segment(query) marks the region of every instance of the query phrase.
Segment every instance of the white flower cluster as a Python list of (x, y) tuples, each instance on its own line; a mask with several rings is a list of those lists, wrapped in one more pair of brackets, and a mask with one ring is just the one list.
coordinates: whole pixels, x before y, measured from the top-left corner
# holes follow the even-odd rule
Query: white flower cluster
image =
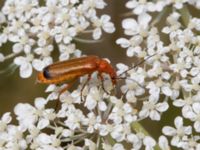
[(9, 58), (15, 57), (13, 62), (20, 67), (20, 77), (25, 78), (30, 77), (32, 73), (32, 67), (38, 71), (40, 71), (46, 66), (52, 63), (52, 51), (57, 48), (59, 52), (59, 60), (67, 60), (72, 56), (76, 57), (80, 57), (81, 51), (75, 48), (74, 40), (81, 41), (85, 41), (77, 37), (82, 34), (87, 33), (91, 33), (94, 40), (101, 38), (103, 30), (104, 32), (111, 33), (115, 31), (114, 25), (111, 21), (110, 16), (105, 14), (100, 16), (98, 16), (96, 11), (99, 9), (103, 9), (107, 4), (102, 0), (83, 0), (85, 1), (77, 0), (44, 0), (43, 2), (38, 0), (6, 0), (0, 12), (0, 26), (1, 30), (0, 35), (0, 47), (5, 43), (11, 42), (13, 44), (12, 48), (12, 52), (8, 55), (4, 56), (7, 52), (0, 53), (0, 62), (1, 62)]
[[(137, 57), (137, 59), (146, 59), (146, 61), (142, 67), (129, 67), (124, 64), (118, 64), (118, 75), (126, 79), (125, 83), (121, 88), (122, 92), (125, 95), (127, 102), (140, 106), (141, 102), (142, 104), (141, 109), (138, 110), (138, 119), (142, 119), (148, 117), (152, 120), (161, 120), (161, 114), (169, 108), (170, 101), (172, 101), (173, 105), (182, 109), (182, 117), (175, 117), (175, 125), (177, 129), (167, 126), (163, 128), (163, 133), (168, 136), (172, 136), (171, 143), (172, 146), (188, 150), (200, 149), (200, 136), (192, 132), (192, 126), (183, 127), (183, 119), (189, 119), (193, 125), (195, 132), (200, 133), (200, 127), (199, 116), (200, 100), (199, 101), (200, 93), (200, 46), (199, 48), (200, 39), (198, 34), (200, 30), (200, 18), (193, 17), (190, 15), (187, 20), (184, 13), (179, 13), (189, 10), (185, 7), (187, 3), (199, 9), (200, 3), (199, 1), (173, 1), (169, 0), (165, 1), (150, 2), (131, 0), (126, 3), (127, 8), (131, 9), (137, 19), (128, 17), (122, 21), (122, 26), (124, 30), (125, 37), (117, 39), (116, 43), (126, 50), (128, 57)], [(156, 26), (165, 14), (165, 10), (169, 5), (174, 7), (174, 11), (170, 13), (165, 21), (166, 25), (160, 29), (161, 24), (158, 29)], [(168, 43), (162, 41), (161, 33), (167, 35), (169, 39)], [(151, 12), (159, 12), (158, 17), (153, 19)], [(164, 138), (166, 142), (166, 138), (160, 136), (160, 140)], [(164, 143), (168, 146), (169, 141)], [(161, 144), (160, 147), (162, 149)]]
[(196, 150), (200, 149), (200, 142), (199, 144), (200, 136), (198, 135), (192, 135), (192, 127), (190, 126), (183, 126), (183, 118), (179, 116), (175, 118), (174, 123), (176, 127), (176, 129), (172, 127), (168, 126), (165, 126), (163, 129), (163, 133), (168, 136), (170, 136), (172, 137), (171, 141), (171, 145), (175, 146), (176, 147), (181, 148), (186, 150), (187, 149)]
[[(81, 77), (81, 83), (88, 82), (86, 86), (80, 85), (76, 89), (71, 92), (67, 91), (59, 95), (60, 86), (50, 85), (45, 92), (51, 92), (47, 98), (36, 98), (34, 106), (20, 103), (15, 107), (14, 112), (19, 125), (12, 125), (10, 113), (5, 113), (0, 120), (0, 147), (7, 150), (11, 149), (64, 150), (62, 149), (75, 150), (82, 150), (86, 149), (93, 150), (97, 149), (112, 150), (126, 150), (124, 149), (137, 150), (141, 149), (150, 150), (156, 149), (167, 150), (173, 149), (170, 146), (188, 150), (200, 149), (200, 109), (200, 91), (200, 38), (198, 34), (200, 31), (200, 19), (191, 16), (185, 21), (182, 12), (188, 10), (185, 4), (189, 4), (199, 9), (200, 5), (199, 1), (195, 0), (190, 1), (158, 0), (154, 2), (148, 2), (144, 0), (129, 0), (126, 4), (127, 8), (131, 9), (136, 19), (130, 17), (123, 20), (122, 25), (126, 37), (118, 38), (116, 43), (127, 50), (127, 56), (138, 60), (140, 65), (130, 66), (121, 63), (117, 64), (117, 78), (125, 79), (120, 91), (121, 93), (120, 98), (116, 96), (112, 82), (109, 80), (102, 81), (97, 78), (97, 74), (93, 73), (91, 79), (87, 82), (87, 76)], [(115, 30), (109, 16), (104, 15), (99, 18), (96, 15), (96, 9), (102, 9), (105, 5), (104, 1), (90, 0), (80, 1), (76, 0), (54, 1), (46, 1), (45, 6), (39, 6), (38, 1), (32, 1), (23, 8), (22, 1), (11, 1), (6, 2), (2, 10), (1, 21), (3, 26), (8, 21), (9, 23), (4, 28), (2, 36), (5, 42), (10, 41), (14, 43), (12, 51), (18, 55), (23, 52), (26, 56), (15, 57), (15, 63), (21, 66), (20, 68), (21, 72), (33, 66), (44, 66), (52, 62), (50, 55), (53, 48), (52, 42), (56, 42), (60, 47), (61, 59), (72, 54), (76, 56), (80, 56), (80, 53), (71, 42), (77, 38), (78, 33), (83, 33), (92, 24), (95, 30), (92, 30), (94, 39), (98, 39), (101, 35), (102, 30), (111, 33)], [(163, 134), (156, 140), (143, 130), (139, 124), (138, 121), (148, 118), (153, 121), (161, 121), (161, 114), (167, 111), (169, 107), (170, 102), (177, 108), (182, 110), (182, 116), (177, 116), (174, 121), (175, 127), (168, 126), (164, 126), (162, 130)], [(165, 9), (169, 6), (173, 6), (173, 10), (168, 14), (164, 27), (160, 28), (155, 27), (166, 13)], [(50, 108), (48, 104), (56, 101), (60, 102), (58, 108)], [(169, 43), (163, 42), (161, 35), (162, 34), (168, 37)], [(191, 125), (184, 126), (183, 120), (190, 121)], [(152, 12), (159, 12), (157, 17), (153, 19)], [(20, 16), (23, 16), (21, 22), (22, 23), (18, 23)], [(0, 58), (5, 59), (1, 53)], [(166, 136), (171, 138), (169, 142)], [(11, 38), (18, 39), (18, 42), (14, 40)], [(141, 60), (146, 60), (141, 64)]]
[[(131, 147), (133, 147), (140, 150), (143, 145), (148, 149), (152, 149), (156, 144), (155, 140), (151, 137), (146, 135), (141, 132), (133, 132), (130, 125), (137, 119), (136, 115), (137, 111), (133, 109), (131, 105), (126, 102), (122, 102), (122, 100), (115, 97), (106, 95), (100, 96), (102, 94), (103, 90), (97, 90), (94, 85), (90, 89), (85, 101), (77, 101), (75, 94), (67, 92), (63, 93), (60, 97), (60, 104), (61, 108), (57, 111), (52, 108), (48, 108), (47, 104), (53, 99), (36, 98), (34, 106), (27, 104), (19, 103), (14, 110), (19, 125), (12, 125), (10, 113), (5, 113), (0, 120), (0, 147), (6, 150), (13, 149), (19, 149), (23, 150), (27, 149), (42, 150), (48, 149), (53, 150), (62, 150), (66, 149), (73, 150), (83, 150), (88, 148), (94, 150), (98, 147), (100, 147), (105, 150), (125, 150), (126, 148), (122, 142), (126, 142)], [(113, 140), (116, 140), (115, 144), (111, 144)], [(88, 85), (92, 86), (92, 82)], [(49, 97), (53, 97), (51, 93)], [(52, 90), (52, 87), (48, 88)]]

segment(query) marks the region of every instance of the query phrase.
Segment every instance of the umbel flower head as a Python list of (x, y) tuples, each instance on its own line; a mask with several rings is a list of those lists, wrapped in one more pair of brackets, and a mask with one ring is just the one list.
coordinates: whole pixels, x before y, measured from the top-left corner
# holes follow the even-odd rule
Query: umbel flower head
[(55, 43), (59, 53), (59, 60), (66, 60), (71, 57), (80, 57), (82, 52), (75, 47), (74, 41), (92, 42), (92, 40), (86, 41), (88, 40), (79, 38), (80, 35), (88, 32), (92, 32), (92, 38), (96, 40), (100, 39), (103, 31), (109, 33), (113, 33), (115, 30), (114, 24), (111, 21), (110, 16), (105, 14), (98, 16), (96, 11), (99, 9), (103, 9), (107, 4), (102, 0), (88, 0), (84, 1), (74, 0), (61, 0), (57, 1), (51, 0), (46, 0), (40, 3), (40, 1), (36, 0), (6, 0), (1, 10), (0, 15), (0, 23), (2, 32), (0, 34), (0, 46), (8, 42), (12, 42), (12, 53), (8, 54), (4, 57), (4, 52), (0, 53), (0, 61), (4, 61), (10, 58), (14, 58), (14, 64), (20, 67), (20, 76), (23, 78), (27, 78), (31, 76), (32, 72), (32, 68), (36, 69), (37, 71), (41, 71), (44, 67), (52, 63), (53, 61), (51, 54), (54, 49)]
[[(12, 118), (9, 112), (4, 114), (1, 118), (0, 123), (0, 147), (3, 149), (13, 149), (62, 150), (66, 149), (71, 150), (97, 149), (112, 150), (123, 150), (127, 149), (136, 150), (142, 149), (149, 150), (157, 149), (164, 150), (169, 150), (175, 147), (180, 149), (189, 150), (200, 149), (200, 138), (199, 134), (200, 130), (199, 114), (200, 100), (199, 102), (200, 91), (200, 39), (198, 34), (200, 30), (200, 19), (191, 15), (190, 10), (187, 6), (193, 7), (199, 11), (200, 5), (198, 0), (188, 1), (173, 1), (169, 0), (165, 1), (159, 0), (153, 2), (145, 1), (130, 0), (126, 2), (126, 6), (134, 17), (129, 16), (121, 21), (125, 36), (117, 39), (116, 43), (126, 50), (127, 57), (137, 59), (140, 65), (127, 65), (119, 62), (116, 66), (117, 79), (123, 79), (122, 82), (118, 81), (119, 93), (116, 92), (116, 88), (113, 84), (108, 75), (103, 75), (103, 79), (98, 79), (98, 70), (92, 74), (89, 81), (87, 75), (80, 78), (80, 83), (76, 89), (63, 92), (60, 96), (60, 90), (66, 85), (49, 85), (46, 90), (49, 94), (46, 98), (40, 97), (36, 98), (33, 105), (26, 103), (20, 103), (15, 106), (14, 111), (18, 125), (11, 124)], [(9, 41), (13, 43), (12, 49), (13, 53), (7, 56), (0, 54), (0, 60), (4, 61), (10, 57), (14, 57), (14, 63), (20, 66), (20, 77), (28, 77), (31, 75), (33, 66), (36, 70), (40, 70), (52, 62), (53, 41), (57, 44), (60, 54), (59, 56), (60, 60), (68, 59), (72, 56), (81, 57), (81, 51), (76, 49), (73, 40), (82, 41), (83, 39), (77, 38), (79, 34), (92, 31), (92, 37), (96, 40), (100, 38), (103, 31), (110, 33), (114, 32), (115, 28), (108, 15), (97, 16), (96, 10), (105, 8), (106, 3), (102, 0), (87, 0), (83, 1), (75, 0), (56, 1), (50, 0), (45, 1), (44, 5), (40, 5), (39, 1), (31, 1), (25, 0), (19, 1), (7, 0), (2, 8), (0, 15), (0, 20), (2, 31), (0, 35), (2, 44)], [(161, 121), (162, 114), (169, 110), (173, 106), (181, 110), (181, 114), (174, 118), (174, 125), (165, 125), (160, 132), (158, 137), (153, 137), (151, 131), (147, 132), (142, 126), (139, 121), (146, 119), (157, 122)], [(158, 26), (160, 20), (167, 15), (164, 26)], [(53, 103), (59, 101), (58, 107), (50, 107), (48, 103)], [(168, 43), (164, 41), (161, 35), (165, 35), (168, 39)], [(170, 7), (172, 7), (171, 11), (165, 11)], [(185, 121), (191, 123), (185, 125)]]

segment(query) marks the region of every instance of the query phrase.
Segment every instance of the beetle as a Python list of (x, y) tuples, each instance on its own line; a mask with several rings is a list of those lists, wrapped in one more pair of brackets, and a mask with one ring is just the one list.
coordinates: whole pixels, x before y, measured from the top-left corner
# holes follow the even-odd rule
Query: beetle
[[(44, 68), (43, 71), (39, 72), (37, 76), (37, 82), (39, 83), (52, 84), (56, 84), (61, 83), (65, 81), (68, 81), (69, 83), (66, 87), (62, 89), (61, 93), (70, 88), (74, 81), (80, 77), (85, 75), (89, 75), (88, 80), (89, 82), (92, 72), (93, 74), (96, 70), (98, 73), (99, 78), (100, 76), (101, 81), (103, 81), (103, 77), (102, 74), (105, 73), (109, 75), (112, 81), (113, 85), (116, 85), (116, 80), (119, 79), (126, 79), (124, 78), (117, 77), (117, 74), (114, 68), (105, 60), (99, 57), (94, 55), (89, 55), (91, 56), (84, 56), (79, 58), (75, 58), (68, 60), (54, 63)], [(156, 54), (153, 54), (145, 59), (134, 66), (125, 71), (118, 76), (120, 76), (125, 73), (141, 64), (145, 61), (151, 57), (155, 55)], [(83, 86), (81, 91), (83, 90), (87, 82), (86, 82)], [(105, 92), (107, 92), (106, 91), (103, 86), (102, 86)], [(81, 99), (82, 97), (82, 92), (81, 93)]]
[[(50, 65), (44, 68), (43, 71), (39, 72), (37, 78), (37, 82), (39, 83), (52, 84), (56, 84), (61, 83), (65, 81), (67, 81), (69, 82), (68, 86), (64, 88), (61, 92), (61, 93), (69, 88), (73, 82), (75, 80), (82, 76), (87, 75), (89, 75), (88, 80), (89, 82), (91, 74), (96, 71), (98, 71), (98, 75), (103, 82), (103, 78), (102, 73), (107, 73), (110, 77), (114, 85), (116, 84), (116, 80), (117, 76), (115, 69), (113, 68), (111, 64), (110, 64), (105, 60), (99, 57), (94, 55), (89, 55), (91, 56), (86, 56), (78, 58), (74, 58), (69, 60), (58, 62)], [(82, 89), (83, 90), (85, 85), (84, 85)]]

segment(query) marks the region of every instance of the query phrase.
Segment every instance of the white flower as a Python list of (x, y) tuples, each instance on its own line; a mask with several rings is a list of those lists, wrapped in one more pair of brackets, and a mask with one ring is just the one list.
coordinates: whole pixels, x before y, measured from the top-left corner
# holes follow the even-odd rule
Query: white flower
[(112, 111), (108, 117), (108, 119), (112, 120), (115, 124), (119, 124), (123, 122), (127, 122), (130, 123), (136, 120), (137, 119), (136, 112), (134, 112), (134, 111), (130, 104), (128, 103), (122, 104), (124, 103), (119, 104), (121, 103), (117, 103), (113, 108)]
[(126, 3), (126, 7), (130, 9), (133, 9), (133, 12), (136, 14), (140, 14), (146, 11), (147, 8), (145, 4), (147, 4), (147, 2), (143, 4), (141, 2), (141, 5), (139, 1), (138, 3), (136, 0), (130, 0)]
[(102, 9), (107, 5), (104, 1), (105, 0), (87, 0), (85, 1), (84, 1), (83, 5), (84, 5), (88, 7)]
[(5, 16), (1, 11), (0, 14), (0, 24), (7, 22), (6, 21), (6, 17)]
[(165, 85), (161, 88), (161, 92), (162, 91), (164, 95), (168, 96), (172, 96), (172, 91), (169, 86)]
[(17, 105), (16, 106), (14, 110), (15, 114), (17, 115), (17, 119), (24, 128), (26, 128), (30, 127), (30, 128), (36, 123), (38, 118), (36, 114), (35, 116), (35, 113), (36, 109), (34, 107), (29, 104), (23, 104), (21, 103)]
[(144, 70), (142, 68), (138, 68), (135, 72), (135, 70), (132, 70), (128, 71), (128, 74), (123, 74), (127, 76), (124, 78), (128, 78), (125, 81), (125, 85), (121, 86), (121, 89), (122, 93), (126, 94), (126, 100), (127, 98), (128, 102), (133, 103), (137, 102), (137, 96), (140, 96), (144, 94), (145, 93), (145, 89), (144, 89), (143, 85), (145, 81), (146, 74)]
[(136, 134), (131, 133), (127, 135), (127, 138), (128, 142), (129, 142), (133, 145), (131, 146), (137, 150), (141, 149), (142, 145), (143, 140), (142, 142), (143, 134), (141, 137), (140, 133)]
[(174, 12), (167, 18), (167, 22), (172, 26), (168, 27), (164, 27), (162, 31), (163, 32), (167, 34), (171, 33), (173, 36), (174, 33), (172, 32), (174, 32), (178, 29), (179, 29), (181, 24), (178, 22), (178, 20), (180, 16), (180, 14), (176, 12)]
[(83, 112), (78, 109), (75, 108), (74, 105), (70, 105), (67, 109), (65, 113), (65, 114), (67, 118), (64, 122), (66, 126), (70, 128), (72, 130), (79, 129), (81, 126), (81, 121), (85, 120), (85, 115), (84, 117)]
[(99, 130), (99, 134), (102, 136), (106, 136), (107, 135), (112, 131), (113, 127), (112, 125), (106, 124), (107, 125), (101, 124), (97, 124), (94, 126), (96, 127), (94, 128)]
[(114, 24), (111, 22), (110, 21), (110, 16), (106, 15), (102, 15), (101, 18), (94, 17), (92, 20), (93, 24), (93, 25), (95, 28), (93, 32), (93, 37), (94, 39), (98, 39), (100, 38), (102, 34), (102, 30), (101, 30), (102, 28), (105, 32), (109, 33), (113, 33), (115, 30)]
[(9, 31), (9, 30), (6, 26), (0, 34), (0, 46), (2, 46), (2, 44), (7, 42), (10, 34)]
[(91, 113), (88, 113), (87, 118), (86, 117), (82, 123), (87, 126), (88, 126), (87, 131), (89, 133), (94, 133), (95, 129), (98, 129), (99, 124), (100, 126), (101, 120), (102, 122), (101, 116), (96, 116), (93, 112), (89, 112)]
[[(192, 18), (191, 17), (189, 24), (188, 25), (191, 29), (195, 28), (196, 30), (200, 30), (200, 24), (199, 26), (200, 19), (198, 18), (194, 18), (196, 17)], [(199, 2), (199, 4), (200, 4), (200, 3)]]
[(0, 120), (0, 132), (4, 131), (7, 127), (7, 125), (11, 122), (12, 118), (10, 115), (10, 112), (6, 112), (8, 113), (4, 113)]
[(52, 114), (51, 109), (47, 109), (45, 110), (44, 108), (47, 102), (44, 98), (36, 98), (35, 101), (35, 107), (34, 107), (29, 104), (24, 104), (20, 103), (15, 107), (14, 111), (17, 116), (17, 120), (20, 122), (20, 126), (25, 129), (34, 127), (35, 125), (40, 129), (42, 129), (49, 125), (50, 120), (53, 120), (55, 116), (53, 115)]
[(85, 105), (87, 108), (87, 109), (91, 110), (95, 108), (98, 103), (98, 106), (99, 110), (104, 111), (107, 109), (107, 105), (106, 104), (103, 100), (101, 95), (102, 95), (98, 89), (96, 88), (98, 87), (94, 87), (90, 88), (90, 90), (86, 98)]
[(125, 30), (125, 34), (128, 35), (134, 35), (139, 33), (139, 26), (135, 19), (129, 18), (125, 19), (124, 19), (122, 23), (122, 26)]
[(200, 120), (199, 115), (200, 117), (200, 112), (199, 107), (200, 109), (200, 103), (196, 103), (198, 102), (192, 104), (192, 108), (190, 109), (188, 109), (187, 114), (186, 112), (184, 117), (188, 118), (192, 121), (194, 122), (194, 127), (196, 131), (196, 132), (200, 132)]
[(147, 14), (143, 13), (145, 14), (140, 15), (138, 18), (138, 22), (134, 19), (130, 18), (124, 19), (122, 23), (122, 27), (123, 27), (125, 31), (124, 31), (126, 35), (135, 35), (140, 34), (147, 29), (148, 29), (148, 25), (151, 20), (151, 16)]
[(35, 142), (37, 143), (38, 147), (38, 149), (45, 149), (58, 150), (62, 150), (61, 146), (60, 148), (61, 144), (60, 146), (61, 142), (60, 139), (57, 138), (56, 135), (48, 135), (44, 133), (42, 133), (38, 135), (39, 136), (35, 138)]
[[(38, 136), (40, 133), (40, 129), (38, 129), (38, 128), (34, 126), (29, 129), (28, 130), (29, 133), (26, 138), (28, 143), (30, 143), (33, 139), (34, 141), (34, 138)], [(34, 143), (33, 144), (34, 146)]]
[(130, 0), (126, 3), (126, 7), (133, 10), (132, 11), (132, 12), (137, 15), (139, 15), (143, 13), (150, 12), (160, 11), (164, 9), (163, 8), (166, 4), (166, 2), (164, 1), (155, 1), (153, 2), (149, 1), (151, 2), (144, 1)]
[(156, 144), (155, 140), (151, 137), (149, 136), (145, 136), (144, 140), (143, 141), (143, 142), (145, 146), (145, 150), (153, 150), (155, 145), (156, 145)]
[(72, 131), (68, 129), (64, 129), (62, 132), (62, 136), (64, 137), (68, 137), (73, 136), (73, 132)]
[(117, 124), (119, 125), (116, 124), (113, 128), (111, 134), (112, 138), (116, 140), (118, 142), (123, 142), (121, 141), (125, 140), (126, 135), (130, 133), (130, 128), (129, 124)]
[(69, 144), (67, 149), (70, 150), (83, 150), (83, 147), (72, 145), (74, 144)]
[(169, 143), (166, 137), (162, 135), (162, 136), (159, 137), (159, 143), (158, 143), (161, 149), (162, 150), (170, 150), (170, 148)]
[[(28, 144), (24, 138), (23, 133), (24, 133), (23, 128), (22, 130), (19, 126), (9, 125), (7, 129), (7, 132), (4, 132), (0, 134), (0, 137), (1, 142), (0, 142), (1, 148), (6, 149), (16, 149), (16, 147), (22, 150), (26, 150), (28, 148)], [(2, 141), (3, 145), (1, 145), (1, 143)]]
[(154, 77), (158, 77), (161, 73), (162, 75), (163, 70), (161, 66), (161, 63), (157, 61), (155, 63), (154, 61), (153, 68), (151, 69), (149, 69), (147, 73), (150, 78)]
[(20, 66), (20, 76), (23, 78), (27, 78), (31, 76), (32, 72), (32, 67), (30, 61), (32, 61), (32, 59), (33, 59), (31, 55), (30, 55), (26, 57), (24, 57), (20, 56), (15, 58), (14, 61), (15, 64), (19, 66)]
[(191, 98), (190, 96), (183, 99), (177, 99), (173, 101), (173, 105), (177, 107), (182, 107), (182, 112), (183, 116), (187, 118), (190, 111), (191, 109), (192, 111), (192, 106), (194, 103), (198, 103), (200, 102), (199, 98), (200, 94), (199, 91), (195, 96), (194, 94)]
[(126, 80), (131, 80), (134, 81), (139, 84), (139, 86), (143, 85), (145, 81), (146, 75), (146, 71), (140, 67), (138, 67), (136, 71), (134, 69), (129, 71), (128, 74), (130, 74), (130, 79), (129, 78)]
[(141, 95), (144, 94), (144, 89), (137, 85), (137, 83), (134, 83), (136, 82), (130, 80), (126, 80), (126, 85), (125, 85), (121, 87), (122, 93), (126, 94), (126, 98), (128, 102), (132, 103), (136, 103), (137, 102), (137, 98), (136, 97)]
[(116, 43), (121, 45), (123, 47), (127, 47), (127, 55), (128, 57), (132, 57), (136, 54), (140, 55), (142, 53), (141, 48), (139, 45), (142, 41), (142, 38), (139, 36), (134, 36), (134, 37), (128, 40), (129, 39), (121, 38), (116, 41)]
[(22, 35), (20, 35), (20, 37), (13, 42), (17, 42), (13, 45), (13, 52), (16, 53), (21, 53), (19, 52), (24, 51), (26, 53), (30, 53), (33, 45), (34, 45), (35, 41), (27, 36), (25, 33), (22, 33)]
[(159, 102), (158, 104), (158, 99), (153, 98), (155, 97), (150, 96), (149, 99), (149, 101), (144, 102), (143, 105), (142, 109), (139, 113), (139, 115), (141, 118), (145, 118), (149, 116), (152, 120), (160, 120), (160, 113), (165, 112), (168, 108), (169, 106), (167, 102)]
[(188, 1), (188, 3), (193, 5), (199, 9), (200, 7), (200, 2), (198, 1), (194, 1), (196, 0), (192, 1)]
[(89, 148), (89, 150), (95, 150), (97, 146), (96, 143), (95, 144), (92, 140), (86, 139), (85, 140), (85, 146)]
[(155, 99), (158, 99), (160, 94), (160, 88), (158, 87), (157, 86), (152, 80), (147, 86), (147, 89), (150, 89), (149, 92), (154, 98), (155, 96)]
[(183, 141), (180, 146), (182, 146), (180, 147), (184, 149), (187, 150), (185, 149), (198, 150), (200, 148), (199, 139), (200, 141), (200, 136), (194, 136), (194, 135), (191, 137), (185, 137), (183, 140)]
[(124, 75), (126, 74), (122, 74), (127, 70), (128, 70), (128, 66), (122, 63), (119, 63), (116, 65), (117, 69), (117, 75), (120, 76)]
[(32, 66), (38, 71), (42, 71), (43, 70), (45, 66), (50, 65), (52, 62), (52, 58), (50, 57), (46, 57), (42, 60), (38, 59), (34, 59), (32, 62)]
[(175, 4), (172, 5), (177, 9), (181, 9), (182, 8), (184, 3), (188, 1), (189, 0), (184, 0), (182, 1), (175, 1), (173, 2), (174, 1), (170, 2)]
[(157, 80), (157, 83), (155, 83), (151, 81), (147, 86), (147, 87), (149, 90), (149, 92), (151, 95), (152, 96), (156, 99), (158, 99), (161, 93), (161, 91), (164, 95), (168, 96), (172, 96), (172, 91), (170, 87), (168, 86), (170, 86), (169, 83), (163, 83), (163, 81), (161, 80)]
[(138, 21), (134, 20), (136, 19), (128, 18), (123, 20), (122, 25), (122, 26), (124, 29), (125, 34), (132, 37), (128, 39), (126, 38), (121, 38), (117, 39), (116, 43), (120, 45), (121, 47), (126, 48), (127, 48), (127, 56), (131, 57), (137, 54), (137, 55), (142, 57), (144, 54), (140, 45), (143, 41), (144, 39), (148, 34), (149, 23), (151, 20), (151, 16), (147, 14), (143, 13), (145, 14), (142, 14), (138, 17)]
[(177, 117), (175, 118), (174, 123), (176, 128), (171, 127), (169, 126), (165, 126), (162, 130), (163, 133), (168, 136), (172, 136), (171, 144), (178, 147), (181, 147), (181, 143), (183, 138), (187, 135), (190, 135), (192, 133), (192, 129), (191, 126), (183, 126), (183, 118), (179, 116), (180, 117)]
[(124, 146), (121, 144), (120, 143), (116, 143), (112, 146), (108, 144), (103, 143), (103, 150), (125, 150)]
[(69, 56), (74, 53), (74, 55), (76, 51), (80, 51), (76, 49), (75, 44), (66, 45), (64, 44), (60, 44), (59, 47), (60, 54), (59, 59), (60, 61), (67, 60), (71, 57)]
[(64, 44), (68, 44), (72, 41), (73, 37), (75, 37), (77, 33), (76, 34), (76, 29), (73, 27), (67, 27), (70, 26), (68, 23), (64, 23), (64, 24), (61, 25), (63, 26), (57, 26), (50, 32), (54, 32), (55, 39), (57, 43), (59, 43), (63, 42)]
[(35, 49), (34, 48), (34, 52), (38, 55), (42, 55), (40, 56), (45, 57), (51, 56), (50, 55), (53, 50), (53, 45), (49, 44), (46, 46), (39, 47)]
[(124, 146), (122, 144), (118, 143), (114, 144), (114, 145), (112, 149), (113, 150), (125, 150)]

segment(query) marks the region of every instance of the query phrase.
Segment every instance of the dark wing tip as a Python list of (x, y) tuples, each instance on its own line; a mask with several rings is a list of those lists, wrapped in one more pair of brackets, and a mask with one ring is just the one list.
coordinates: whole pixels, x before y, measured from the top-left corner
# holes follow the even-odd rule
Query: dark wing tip
[(48, 67), (45, 67), (43, 70), (43, 74), (46, 79), (47, 79), (51, 78)]

